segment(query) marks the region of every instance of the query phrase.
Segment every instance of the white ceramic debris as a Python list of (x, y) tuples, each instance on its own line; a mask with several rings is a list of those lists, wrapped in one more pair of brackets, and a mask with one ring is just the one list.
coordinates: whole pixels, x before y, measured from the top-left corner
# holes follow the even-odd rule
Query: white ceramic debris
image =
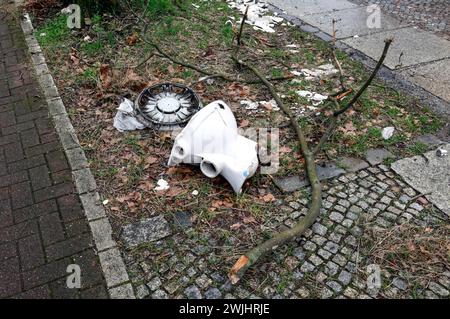
[(447, 150), (442, 148), (438, 148), (436, 152), (436, 155), (439, 157), (444, 157), (448, 155), (448, 151)]
[(169, 189), (170, 187), (168, 183), (168, 182), (163, 179), (159, 179), (157, 182), (157, 186), (155, 188), (156, 191), (161, 191)]
[(302, 90), (298, 91), (295, 92), (299, 95), (299, 96), (307, 98), (308, 100), (312, 102), (313, 106), (317, 106), (322, 103), (322, 102), (328, 98), (328, 96), (322, 95), (318, 93), (314, 92), (313, 92)]
[(393, 136), (395, 129), (394, 127), (385, 127), (382, 131), (382, 135), (383, 139), (387, 140)]
[(257, 149), (257, 143), (238, 134), (238, 129), (235, 117), (229, 107), (222, 101), (215, 101), (205, 107), (195, 114), (180, 134), (176, 137), (175, 141), (168, 164), (169, 166), (173, 166), (183, 163), (200, 165), (201, 172), (211, 179), (221, 174), (229, 182), (236, 193), (240, 193), (245, 180), (254, 175), (258, 166)]

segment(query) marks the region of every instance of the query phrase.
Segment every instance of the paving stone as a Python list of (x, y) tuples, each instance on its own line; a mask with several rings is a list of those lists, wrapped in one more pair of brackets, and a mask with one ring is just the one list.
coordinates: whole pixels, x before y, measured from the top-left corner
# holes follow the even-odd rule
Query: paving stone
[(332, 255), (331, 253), (321, 248), (320, 248), (317, 253), (320, 256), (325, 259), (329, 259)]
[(186, 298), (191, 299), (201, 299), (202, 297), (201, 293), (198, 287), (194, 285), (190, 286), (191, 287), (186, 288), (184, 292), (186, 296)]
[(125, 226), (123, 228), (122, 237), (126, 245), (130, 247), (133, 247), (143, 243), (151, 242), (159, 240), (172, 234), (169, 225), (163, 216), (161, 215), (155, 217), (143, 220), (139, 222)]
[(301, 269), (302, 272), (312, 272), (315, 268), (316, 267), (312, 264), (308, 262), (304, 262), (300, 269)]
[(339, 159), (338, 158), (337, 164), (341, 167), (350, 172), (356, 172), (366, 168), (369, 167), (369, 164), (361, 159), (348, 157), (344, 157)]
[(324, 236), (327, 232), (327, 228), (324, 226), (318, 223), (315, 223), (312, 227), (313, 232), (314, 232), (322, 236)]
[(404, 291), (405, 290), (406, 290), (408, 286), (407, 283), (402, 279), (397, 277), (393, 279), (392, 284), (399, 289)]
[(338, 223), (340, 223), (344, 218), (345, 217), (341, 214), (337, 212), (333, 211), (329, 216), (330, 219)]
[(333, 242), (329, 241), (325, 244), (324, 249), (325, 249), (329, 251), (334, 254), (338, 252), (339, 248), (339, 245)]
[[(427, 199), (448, 215), (450, 215), (450, 203), (447, 199), (450, 192), (450, 187), (448, 184), (448, 178), (450, 170), (450, 156), (442, 157), (436, 157), (436, 150), (433, 150), (424, 154), (423, 156), (417, 156), (410, 158), (400, 160), (392, 164), (391, 166), (394, 171), (404, 178), (407, 183), (412, 186), (420, 192), (427, 195)], [(446, 144), (443, 148), (450, 152), (450, 144)]]
[(148, 288), (144, 285), (141, 285), (137, 287), (136, 292), (136, 298), (139, 299), (143, 299), (149, 296), (149, 292)]
[(347, 286), (351, 281), (352, 275), (348, 272), (344, 270), (339, 274), (338, 280), (345, 286)]
[(208, 299), (220, 299), (222, 298), (222, 294), (219, 289), (215, 288), (209, 288), (205, 293), (205, 298)]
[(334, 292), (338, 293), (342, 291), (342, 287), (338, 282), (334, 281), (330, 281), (326, 283), (328, 287), (330, 287)]
[(189, 212), (182, 211), (174, 213), (174, 222), (175, 226), (179, 227), (183, 229), (187, 229), (191, 227), (192, 225), (192, 220), (191, 222), (192, 214)]
[(329, 261), (326, 264), (325, 269), (325, 273), (326, 273), (331, 276), (335, 276), (338, 272), (339, 270), (339, 266), (333, 262)]
[(334, 293), (333, 292), (333, 291), (326, 287), (322, 288), (322, 289), (320, 293), (320, 297), (323, 299), (328, 299), (332, 297)]
[(429, 289), (438, 295), (442, 297), (447, 297), (450, 295), (449, 291), (440, 285), (434, 282), (431, 282), (428, 287)]
[(148, 288), (152, 291), (154, 291), (158, 289), (162, 284), (162, 283), (159, 277), (154, 277), (146, 284)]
[(421, 135), (415, 138), (414, 137), (414, 142), (424, 144), (430, 147), (439, 146), (437, 145), (443, 144), (443, 141), (436, 136), (431, 134), (424, 134), (426, 135)]
[(381, 163), (386, 159), (395, 157), (394, 156), (391, 152), (390, 152), (384, 149), (371, 149), (367, 151), (366, 155), (366, 159), (370, 164), (371, 165), (377, 165)]
[(304, 179), (302, 179), (298, 176), (292, 176), (290, 177), (280, 178), (276, 178), (274, 181), (278, 188), (279, 187), (283, 192), (288, 193), (293, 192), (303, 188), (309, 185), (308, 181)]
[(167, 293), (165, 291), (161, 290), (158, 290), (154, 292), (151, 296), (152, 299), (168, 299), (169, 297)]

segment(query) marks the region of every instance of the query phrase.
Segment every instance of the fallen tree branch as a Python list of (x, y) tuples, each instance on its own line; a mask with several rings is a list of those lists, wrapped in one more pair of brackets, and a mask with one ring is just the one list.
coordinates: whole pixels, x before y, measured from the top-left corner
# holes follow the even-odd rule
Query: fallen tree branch
[(319, 215), (322, 201), (321, 185), (317, 173), (314, 158), (314, 154), (309, 150), (305, 136), (295, 116), (290, 109), (282, 102), (280, 97), (271, 83), (262, 75), (260, 71), (253, 66), (235, 58), (237, 63), (250, 69), (262, 82), (268, 89), (278, 105), (288, 116), (292, 125), (296, 132), (298, 138), (301, 151), (305, 159), (307, 174), (311, 185), (312, 191), (311, 203), (308, 212), (305, 217), (292, 228), (288, 229), (275, 235), (270, 239), (257, 246), (244, 255), (242, 255), (229, 272), (230, 281), (234, 284), (240, 280), (248, 268), (255, 264), (262, 256), (295, 237), (304, 233), (314, 222)]
[[(157, 44), (150, 41), (144, 39), (144, 43), (145, 42), (154, 47), (159, 54), (151, 54), (165, 58), (171, 61), (172, 63), (180, 65), (193, 70), (208, 77), (213, 78), (219, 78), (226, 81), (231, 82), (237, 82), (247, 84), (256, 84), (263, 82), (259, 79), (243, 79), (236, 77), (232, 77), (226, 74), (222, 73), (216, 73), (209, 71), (203, 69), (199, 67), (183, 61), (177, 59), (171, 56), (162, 50)], [(288, 76), (270, 77), (267, 78), (268, 81), (281, 81), (290, 79), (294, 77), (293, 75), (286, 75)]]
[[(294, 238), (301, 235), (315, 222), (319, 215), (322, 204), (322, 193), (320, 181), (317, 174), (315, 159), (315, 154), (317, 154), (336, 128), (338, 123), (338, 117), (349, 109), (358, 99), (370, 84), (378, 71), (384, 60), (392, 40), (392, 38), (385, 41), (383, 53), (376, 67), (369, 78), (349, 103), (344, 107), (332, 115), (331, 122), (322, 137), (313, 151), (310, 151), (304, 134), (295, 116), (289, 107), (284, 104), (273, 86), (262, 74), (257, 68), (235, 57), (232, 58), (240, 65), (248, 68), (258, 77), (267, 88), (278, 105), (289, 118), (292, 126), (295, 130), (298, 138), (300, 149), (305, 160), (307, 175), (310, 181), (312, 194), (307, 214), (293, 227), (280, 233), (274, 234), (271, 238), (255, 247), (245, 254), (240, 257), (230, 270), (228, 276), (232, 284), (236, 284), (242, 277), (250, 266), (255, 264), (261, 257)], [(338, 107), (337, 99), (332, 99)]]

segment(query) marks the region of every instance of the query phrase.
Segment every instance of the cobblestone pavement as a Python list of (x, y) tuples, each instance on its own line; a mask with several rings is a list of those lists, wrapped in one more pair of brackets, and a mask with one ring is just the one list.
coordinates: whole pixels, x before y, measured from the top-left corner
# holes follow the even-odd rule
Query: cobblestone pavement
[[(47, 104), (30, 69), (22, 31), (15, 21), (0, 11), (0, 298), (107, 298), (104, 280), (97, 256), (92, 247), (92, 236), (77, 196), (74, 191), (71, 172), (54, 128), (48, 116)], [(71, 264), (78, 264), (81, 269), (81, 289), (68, 289), (66, 284), (67, 268)]]
[[(397, 271), (379, 264), (381, 273), (379, 289), (367, 285), (370, 274), (366, 268), (377, 262), (374, 249), (384, 241), (386, 236), (403, 226), (418, 227), (422, 230), (448, 224), (448, 216), (435, 209), (413, 189), (409, 187), (385, 165), (379, 165), (356, 172), (347, 174), (326, 183), (324, 191), (324, 201), (321, 217), (305, 235), (296, 241), (277, 250), (247, 273), (243, 281), (232, 287), (226, 279), (226, 273), (238, 256), (251, 246), (255, 234), (249, 226), (246, 238), (236, 238), (230, 231), (224, 239), (206, 231), (202, 232), (188, 226), (182, 231), (174, 229), (173, 235), (156, 242), (134, 249), (127, 254), (126, 261), (138, 298), (335, 298), (448, 298), (450, 287), (450, 270), (448, 264), (431, 278), (421, 283), (414, 281), (415, 275), (407, 272), (406, 266)], [(300, 193), (288, 196), (279, 203), (273, 221), (262, 226), (266, 229), (289, 227), (306, 212), (307, 198)], [(374, 244), (370, 236), (374, 231), (378, 232)], [(400, 265), (402, 260), (393, 260)]]
[(437, 32), (450, 40), (450, 0), (385, 0), (381, 1), (377, 0), (350, 0), (350, 2), (362, 5), (377, 4), (381, 6), (381, 10), (405, 22), (410, 23), (426, 30)]

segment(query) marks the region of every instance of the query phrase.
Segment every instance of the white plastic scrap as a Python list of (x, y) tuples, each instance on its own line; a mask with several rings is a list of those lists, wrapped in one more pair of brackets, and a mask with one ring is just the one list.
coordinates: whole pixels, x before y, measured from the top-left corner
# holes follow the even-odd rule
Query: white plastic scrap
[(444, 157), (448, 155), (448, 151), (447, 150), (442, 148), (438, 148), (436, 152), (436, 155), (439, 157)]
[(385, 127), (382, 131), (382, 135), (383, 139), (387, 140), (393, 136), (395, 129), (394, 127)]
[[(267, 15), (265, 14), (268, 13), (267, 3), (265, 1), (257, 0), (227, 0), (228, 6), (235, 9), (239, 10), (243, 15), (248, 7), (248, 12), (246, 22), (247, 24), (252, 25), (255, 30), (259, 30), (270, 33), (275, 33), (274, 26), (280, 23), (285, 19), (279, 17)], [(241, 23), (242, 19), (238, 22)]]
[(301, 69), (301, 72), (293, 70), (291, 73), (296, 76), (304, 76), (306, 80), (312, 80), (314, 79), (327, 77), (338, 73), (339, 71), (331, 64), (326, 64), (319, 66), (315, 69)]
[(299, 90), (301, 91), (296, 91), (296, 92), (299, 96), (304, 97), (308, 99), (308, 101), (311, 101), (314, 106), (316, 106), (320, 104), (329, 97), (318, 93), (309, 91)]
[(271, 99), (273, 100), (267, 101), (263, 101), (255, 102), (248, 100), (244, 100), (240, 101), (241, 106), (242, 106), (247, 110), (255, 110), (259, 109), (259, 105), (267, 107), (265, 108), (270, 108), (271, 110), (276, 111), (280, 110), (275, 100)]
[(280, 109), (278, 105), (274, 99), (273, 99), (269, 101), (260, 101), (259, 103), (267, 106), (268, 104), (272, 110), (275, 111), (279, 111)]
[(249, 100), (244, 100), (240, 101), (241, 106), (242, 106), (247, 110), (254, 110), (258, 109), (258, 102), (253, 102)]
[(163, 179), (159, 179), (157, 183), (157, 185), (154, 189), (157, 191), (159, 191), (168, 190), (170, 187), (168, 183), (168, 182)]
[(133, 106), (133, 102), (128, 99), (124, 98), (119, 106), (118, 111), (114, 119), (114, 126), (118, 131), (122, 132), (130, 130), (135, 130), (139, 129), (140, 130), (145, 128), (145, 125), (139, 122), (135, 116), (136, 115)]

